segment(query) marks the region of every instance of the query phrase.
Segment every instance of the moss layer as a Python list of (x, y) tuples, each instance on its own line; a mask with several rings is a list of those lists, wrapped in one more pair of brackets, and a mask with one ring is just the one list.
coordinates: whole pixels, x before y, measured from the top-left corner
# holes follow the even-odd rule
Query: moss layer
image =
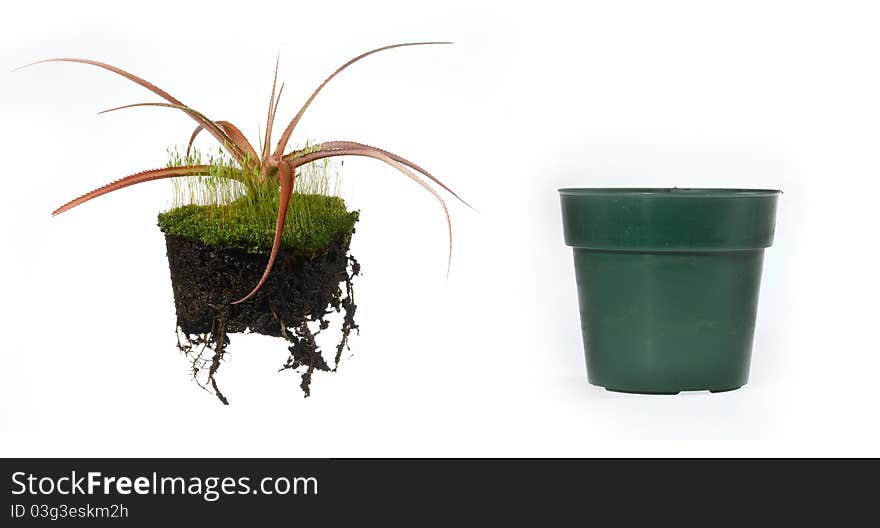
[[(226, 206), (206, 205), (184, 205), (159, 214), (158, 224), (163, 233), (199, 240), (208, 245), (224, 248), (239, 248), (251, 253), (268, 253), (272, 246), (276, 222), (277, 200), (274, 207), (264, 207), (257, 210), (243, 197)], [(334, 196), (295, 193), (292, 197), (287, 219), (282, 235), (282, 246), (296, 254), (310, 256), (323, 253), (332, 243), (342, 237), (349, 240), (358, 219), (358, 211), (348, 211), (343, 200)]]

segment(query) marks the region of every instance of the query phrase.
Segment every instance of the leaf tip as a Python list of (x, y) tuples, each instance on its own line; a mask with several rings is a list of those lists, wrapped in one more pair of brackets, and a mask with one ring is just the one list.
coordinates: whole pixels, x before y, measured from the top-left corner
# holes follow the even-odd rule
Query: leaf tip
[(18, 66), (10, 70), (10, 74), (21, 70), (36, 64), (39, 62), (43, 62), (41, 61), (35, 61), (37, 62), (33, 62)]

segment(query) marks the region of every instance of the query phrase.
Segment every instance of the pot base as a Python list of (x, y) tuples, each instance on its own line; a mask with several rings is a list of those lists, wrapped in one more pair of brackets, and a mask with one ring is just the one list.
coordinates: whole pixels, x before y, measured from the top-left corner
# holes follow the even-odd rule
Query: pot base
[(714, 394), (728, 392), (742, 388), (742, 385), (731, 388), (715, 389), (693, 390), (685, 391), (667, 392), (645, 391), (620, 389), (608, 387), (603, 387), (606, 391), (619, 393), (647, 395), (665, 395), (672, 396), (680, 394), (682, 392), (703, 392), (707, 391)]

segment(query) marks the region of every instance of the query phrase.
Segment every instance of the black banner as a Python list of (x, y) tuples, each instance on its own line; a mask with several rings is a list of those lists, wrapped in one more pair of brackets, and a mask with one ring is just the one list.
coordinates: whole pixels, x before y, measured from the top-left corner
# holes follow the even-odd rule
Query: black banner
[(328, 521), (404, 520), (419, 525), (428, 521), (485, 518), (491, 520), (537, 518), (545, 520), (575, 516), (611, 515), (619, 521), (634, 520), (643, 515), (672, 520), (706, 509), (724, 512), (725, 519), (748, 518), (748, 510), (790, 505), (817, 509), (836, 496), (847, 500), (847, 514), (874, 503), (874, 485), (857, 485), (876, 481), (878, 461), (716, 460), (489, 460), (237, 459), (3, 459), (0, 463), (5, 487), (1, 526), (41, 524), (62, 525), (130, 525), (197, 522), (220, 526), (257, 520)]

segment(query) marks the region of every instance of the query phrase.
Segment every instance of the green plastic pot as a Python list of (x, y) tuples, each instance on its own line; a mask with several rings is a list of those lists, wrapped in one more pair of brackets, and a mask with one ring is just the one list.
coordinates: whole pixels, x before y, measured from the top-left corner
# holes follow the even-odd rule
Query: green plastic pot
[(589, 382), (613, 391), (656, 394), (675, 394), (682, 391), (729, 391), (747, 384), (755, 324), (764, 250), (772, 244), (777, 201), (780, 191), (739, 189), (648, 189), (560, 188), (565, 243), (573, 248), (583, 338)]

